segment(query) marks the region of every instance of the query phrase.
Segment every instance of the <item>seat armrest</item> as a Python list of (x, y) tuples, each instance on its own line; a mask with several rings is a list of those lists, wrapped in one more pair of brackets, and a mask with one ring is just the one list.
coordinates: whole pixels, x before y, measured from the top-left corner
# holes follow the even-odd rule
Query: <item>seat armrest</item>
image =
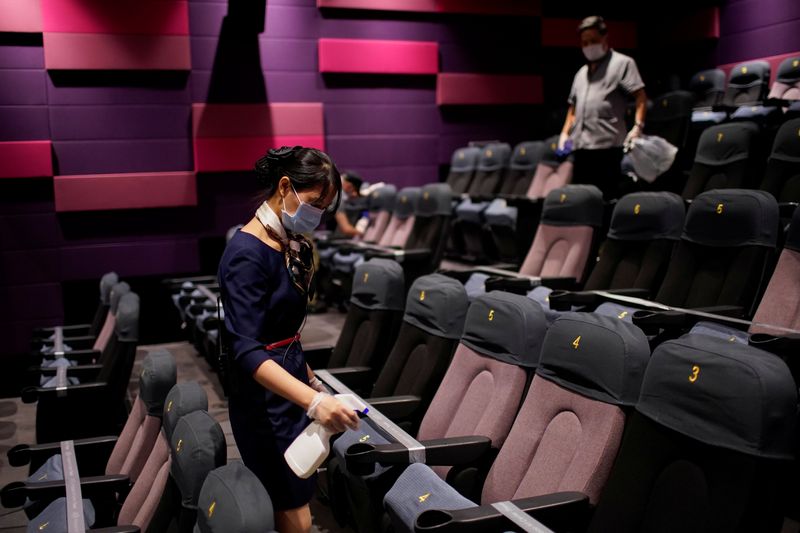
[(573, 306), (590, 307), (595, 307), (601, 302), (601, 297), (592, 291), (578, 291), (554, 290), (548, 296), (548, 301), (551, 309), (558, 311), (570, 311)]
[(355, 366), (349, 367), (330, 368), (326, 370), (349, 388), (355, 390), (362, 390), (369, 387), (372, 383), (373, 369), (367, 366)]
[(315, 369), (325, 369), (332, 354), (333, 346), (325, 346), (309, 349), (304, 349), (304, 354), (306, 361), (310, 368)]
[(779, 202), (779, 214), (780, 218), (791, 219), (795, 210), (799, 204), (796, 202)]
[(505, 277), (495, 276), (487, 279), (484, 284), (486, 292), (497, 290), (523, 295), (527, 294), (530, 290), (539, 285), (539, 283), (529, 278), (519, 277)]
[(63, 333), (73, 335), (86, 335), (91, 328), (91, 324), (86, 323), (84, 324), (74, 324), (70, 325), (35, 328), (32, 333), (37, 340), (44, 340), (44, 337), (48, 337), (54, 334), (57, 327), (61, 327)]
[[(95, 364), (91, 365), (81, 365), (68, 367), (66, 368), (67, 376), (76, 378), (82, 383), (86, 383), (96, 381), (99, 374), (103, 367), (103, 364)], [(57, 367), (34, 367), (30, 370), (34, 373), (39, 373), (45, 376), (56, 376)]]
[[(421, 533), (428, 532), (446, 533), (453, 532), (505, 531), (517, 527), (495, 507), (491, 505), (482, 505), (477, 507), (455, 510), (443, 510), (433, 509), (425, 511), (418, 516), (415, 523), (415, 532)], [(587, 520), (590, 508), (588, 496), (579, 492), (560, 492), (529, 498), (515, 500), (511, 503), (549, 528), (553, 528), (557, 531), (566, 531), (583, 530), (582, 526)]]
[(400, 263), (407, 262), (420, 262), (426, 260), (431, 257), (432, 251), (429, 249), (416, 249), (400, 250), (384, 249), (380, 250), (376, 249), (368, 249), (365, 255), (366, 260), (377, 257), (382, 258), (392, 259)]
[(101, 395), (106, 388), (107, 382), (91, 382), (68, 386), (59, 391), (56, 387), (49, 388), (39, 387), (26, 387), (21, 392), (21, 396), (23, 403), (34, 403), (41, 398), (51, 398), (73, 396), (83, 396), (88, 397), (92, 395)]
[(88, 530), (89, 532), (96, 533), (140, 533), (139, 527), (132, 525), (127, 525), (125, 526), (117, 526), (93, 529)]
[[(9, 464), (15, 467), (23, 466), (29, 464), (38, 466), (51, 456), (61, 453), (61, 442), (34, 444), (19, 444), (10, 449), (7, 453)], [(104, 457), (107, 461), (119, 437), (115, 436), (106, 436), (73, 440), (73, 444), (80, 468), (80, 456), (85, 455)]]
[[(482, 436), (465, 436), (430, 440), (421, 442), (425, 449), (425, 464), (432, 465), (453, 466), (475, 462), (488, 452), (491, 446), (491, 440)], [(384, 465), (395, 464), (410, 464), (408, 449), (401, 444), (396, 443), (377, 445), (366, 443), (355, 443), (348, 448), (345, 454), (345, 459), (348, 471), (358, 475), (369, 475), (373, 473), (375, 464), (379, 463)]]
[(545, 277), (540, 279), (540, 285), (556, 290), (572, 290), (578, 288), (577, 280), (573, 277)]
[[(64, 480), (41, 482), (14, 482), (7, 485), (0, 491), (0, 503), (6, 507), (19, 507), (29, 500), (44, 502), (50, 502), (66, 494)], [(82, 498), (89, 499), (95, 496), (102, 496), (115, 493), (126, 493), (130, 486), (130, 479), (124, 475), (107, 475), (103, 476), (82, 477), (80, 481)]]
[(416, 414), (422, 404), (422, 400), (419, 396), (407, 395), (400, 395), (396, 396), (367, 398), (367, 402), (391, 420), (395, 422), (408, 420), (412, 416)]
[[(74, 350), (70, 352), (65, 352), (64, 357), (70, 360), (76, 361), (80, 363), (94, 363), (101, 357), (102, 353), (98, 350), (85, 349), (87, 350), (80, 349), (82, 350)], [(52, 354), (38, 354), (40, 358), (44, 355), (48, 359), (53, 359)]]
[(633, 323), (648, 333), (656, 333), (658, 329), (674, 330), (690, 328), (700, 321), (711, 321), (721, 323), (735, 328), (746, 329), (751, 323), (739, 319), (744, 313), (744, 309), (739, 306), (714, 306), (687, 310), (640, 310), (635, 312), (632, 317)]
[(772, 97), (773, 98), (768, 98), (763, 101), (763, 106), (768, 107), (787, 107), (791, 104), (790, 100)]

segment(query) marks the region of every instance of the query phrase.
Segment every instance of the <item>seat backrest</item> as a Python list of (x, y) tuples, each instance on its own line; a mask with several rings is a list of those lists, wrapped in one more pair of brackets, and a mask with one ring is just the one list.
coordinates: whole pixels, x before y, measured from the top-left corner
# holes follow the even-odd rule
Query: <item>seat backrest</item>
[(689, 83), (689, 91), (693, 93), (694, 97), (694, 105), (696, 108), (701, 107), (710, 107), (721, 103), (725, 90), (725, 73), (720, 69), (711, 69), (697, 72), (691, 79)]
[(786, 58), (781, 63), (778, 68), (775, 81), (772, 86), (768, 97), (787, 100), (800, 100), (800, 56)]
[(135, 482), (154, 444), (161, 428), (165, 400), (169, 392), (176, 382), (177, 372), (175, 360), (168, 351), (162, 349), (150, 351), (143, 361), (139, 382), (139, 392), (125, 425), (117, 440), (107, 463), (105, 473), (109, 475), (119, 474), (126, 475)]
[(597, 261), (584, 286), (585, 290), (632, 288), (648, 289), (653, 295), (664, 276), (674, 245), (680, 238), (684, 223), (685, 209), (683, 200), (677, 194), (666, 192), (642, 192), (625, 195), (615, 205), (607, 238), (600, 248)]
[(735, 106), (750, 104), (762, 101), (766, 95), (770, 78), (770, 64), (766, 61), (752, 61), (738, 64), (731, 70), (723, 101), (726, 105)]
[(583, 278), (595, 231), (602, 225), (603, 209), (602, 192), (594, 185), (570, 185), (565, 187), (552, 190), (545, 199), (540, 223), (535, 234), (533, 243), (520, 269), (521, 274), (532, 276), (551, 277), (572, 277), (580, 282)]
[(644, 375), (640, 397), (625, 433), (618, 457), (590, 524), (589, 532), (613, 531), (623, 533), (643, 531), (766, 531), (781, 526), (781, 498), (777, 493), (780, 476), (794, 458), (797, 399), (797, 389), (787, 365), (775, 356), (746, 345), (704, 335), (687, 335), (661, 344), (654, 351)]
[(407, 296), (402, 326), (396, 342), (379, 375), (372, 392), (373, 397), (397, 395), (415, 395), (427, 400), (440, 380), (463, 332), (464, 323), (469, 303), (464, 286), (455, 279), (439, 274), (431, 274), (418, 278), (412, 285)]
[(490, 143), (483, 148), (479, 157), (476, 171), (471, 184), (467, 192), (470, 195), (493, 195), (499, 188), (508, 165), (511, 153), (511, 148), (509, 144), (505, 143)]
[(391, 219), (378, 242), (379, 246), (398, 247), (403, 247), (407, 241), (414, 223), (415, 215), (421, 191), (420, 187), (407, 187), (400, 190), (396, 197)]
[(780, 202), (800, 202), (800, 118), (796, 118), (787, 121), (780, 127), (776, 135), (768, 162), (764, 178), (759, 188), (771, 193)]
[(778, 205), (773, 196), (763, 191), (736, 189), (707, 191), (694, 199), (688, 210), (682, 236), (670, 260), (665, 278), (655, 300), (668, 305), (691, 308), (721, 305), (741, 306), (747, 316), (751, 316), (754, 300), (765, 276), (765, 272), (776, 246), (779, 227)]
[(652, 106), (648, 111), (644, 134), (655, 135), (663, 138), (679, 149), (683, 147), (685, 143), (691, 118), (694, 99), (692, 93), (685, 91), (673, 91), (658, 96), (653, 99)]
[(374, 258), (359, 265), (355, 270), (350, 301), (351, 305), (339, 338), (328, 363), (328, 367), (357, 366), (369, 366), (373, 356), (381, 355), (385, 357), (394, 340), (403, 310), (405, 295), (404, 275), (402, 267), (395, 261), (379, 258)]
[(196, 532), (201, 533), (226, 533), (232, 531), (240, 533), (275, 533), (274, 512), (270, 497), (260, 480), (240, 461), (233, 461), (228, 464), (215, 469), (208, 473), (199, 496), (197, 513)]
[(548, 330), (543, 343), (541, 358), (533, 381), (509, 435), (493, 464), (483, 488), (481, 503), (485, 504), (565, 491), (581, 491), (595, 505), (615, 459), (624, 428), (625, 416), (622, 407), (636, 404), (645, 369), (650, 355), (648, 341), (640, 329), (625, 321), (592, 313), (566, 313), (557, 319)]
[(450, 169), (447, 177), (446, 182), (452, 189), (455, 194), (459, 194), (466, 193), (469, 188), (473, 178), (481, 151), (479, 147), (464, 147), (456, 150), (452, 155)]
[(108, 272), (101, 277), (99, 284), (99, 302), (88, 333), (89, 335), (94, 336), (98, 335), (106, 319), (110, 305), (110, 299), (111, 289), (119, 282), (118, 275), (114, 272)]
[(766, 333), (774, 335), (785, 335), (782, 331), (769, 328), (766, 324), (793, 329), (800, 329), (800, 268), (800, 209), (795, 209), (785, 243), (776, 266), (753, 319), (753, 324), (749, 329), (749, 333)]
[[(502, 446), (521, 401), (526, 382), (526, 368), (534, 368), (538, 363), (542, 341), (546, 328), (546, 321), (540, 306), (524, 296), (497, 291), (493, 291), (476, 298), (469, 307), (461, 342), (435, 395), (422, 421), (418, 434), (420, 440), (458, 436), (479, 435), (490, 438), (493, 447), (498, 448)], [(436, 466), (436, 472), (444, 478), (448, 469)]]
[(115, 327), (117, 309), (119, 301), (122, 296), (130, 291), (130, 286), (125, 282), (121, 282), (112, 286), (109, 295), (109, 309), (104, 321), (102, 328), (98, 334), (92, 349), (97, 351), (104, 352), (110, 339), (112, 338)]
[(712, 126), (703, 131), (700, 137), (693, 165), (689, 177), (682, 194), (683, 198), (690, 199), (705, 191), (713, 189), (736, 188), (747, 188), (754, 179), (750, 172), (753, 163), (748, 161), (754, 151), (754, 143), (759, 132), (758, 127), (751, 122), (738, 122)]
[(395, 185), (384, 185), (372, 191), (369, 196), (369, 209), (370, 217), (369, 224), (362, 238), (363, 241), (369, 243), (375, 243), (379, 241), (387, 227), (393, 210), (397, 192)]
[(509, 167), (506, 172), (498, 192), (505, 195), (524, 196), (529, 188), (534, 172), (545, 149), (545, 143), (542, 141), (526, 141), (520, 143), (515, 146), (509, 163)]
[(405, 245), (405, 249), (430, 249), (432, 266), (438, 265), (446, 243), (453, 211), (452, 204), (453, 195), (449, 185), (443, 183), (427, 184), (422, 189), (422, 193), (419, 200), (413, 228)]
[(566, 186), (571, 182), (572, 176), (573, 165), (571, 157), (565, 158), (559, 157), (556, 153), (558, 140), (558, 136), (554, 136), (544, 141), (543, 151), (540, 160), (536, 167), (533, 178), (525, 195), (529, 198), (533, 199), (544, 198), (554, 189)]

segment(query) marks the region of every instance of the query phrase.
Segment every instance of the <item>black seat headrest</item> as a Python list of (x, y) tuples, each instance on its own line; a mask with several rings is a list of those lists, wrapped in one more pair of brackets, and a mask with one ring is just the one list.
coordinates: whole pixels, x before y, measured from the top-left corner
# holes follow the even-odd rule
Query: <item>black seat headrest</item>
[(604, 206), (602, 193), (595, 185), (567, 185), (567, 186), (551, 190), (546, 196), (542, 210), (541, 222), (552, 225), (571, 226), (585, 225), (597, 227), (601, 226), (603, 221), (603, 212)]
[(687, 213), (682, 239), (702, 245), (724, 247), (747, 246), (762, 246), (776, 248), (779, 225), (779, 207), (774, 197), (769, 192), (745, 189), (716, 189), (699, 194), (692, 202)]
[(353, 279), (351, 295), (351, 303), (365, 309), (374, 310), (403, 310), (405, 297), (405, 289), (404, 272), (399, 263), (393, 260), (381, 258), (373, 258), (362, 263), (356, 267)]
[(638, 192), (623, 196), (614, 207), (608, 237), (613, 239), (635, 241), (661, 239), (679, 240), (683, 229), (685, 214), (684, 202), (681, 197), (676, 194), (668, 192)]
[(409, 290), (406, 302), (404, 321), (434, 335), (451, 339), (458, 339), (462, 336), (469, 301), (466, 291), (463, 285), (455, 279), (441, 274), (431, 274), (417, 278)]

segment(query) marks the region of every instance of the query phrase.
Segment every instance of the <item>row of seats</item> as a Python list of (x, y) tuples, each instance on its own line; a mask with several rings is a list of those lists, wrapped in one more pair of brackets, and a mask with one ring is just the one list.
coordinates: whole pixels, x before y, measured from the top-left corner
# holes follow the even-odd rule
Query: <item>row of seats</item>
[[(143, 360), (138, 393), (119, 437), (107, 436), (70, 440), (67, 448), (63, 442), (51, 442), (34, 445), (18, 445), (8, 452), (9, 464), (17, 467), (28, 466), (30, 475), (26, 481), (9, 484), (0, 491), (0, 498), (5, 507), (22, 506), (30, 521), (28, 531), (73, 532), (68, 509), (82, 506), (83, 523), (88, 530), (123, 533), (138, 531), (165, 532), (169, 531), (210, 533), (235, 531), (254, 532), (274, 531), (274, 520), (269, 496), (258, 478), (238, 461), (226, 465), (227, 446), (221, 427), (208, 413), (208, 398), (197, 382), (178, 382), (175, 359), (166, 350), (153, 350)], [(66, 474), (65, 453), (77, 466), (78, 476), (75, 481)], [(80, 487), (81, 502), (69, 502), (70, 485)]]
[[(328, 464), (329, 495), (336, 516), (363, 531), (380, 531), (385, 507), (397, 531), (440, 527), (450, 532), (461, 519), (464, 530), (502, 531), (510, 525), (495, 508), (475, 506), (513, 499), (531, 512), (544, 502), (535, 498), (555, 492), (578, 491), (583, 495), (560, 495), (572, 511), (554, 518), (544, 512), (540, 519), (555, 529), (584, 530), (587, 506), (597, 507), (590, 530), (638, 531), (652, 520), (682, 530), (695, 521), (711, 520), (730, 530), (769, 531), (781, 517), (777, 458), (793, 459), (797, 387), (788, 368), (778, 357), (744, 345), (697, 333), (662, 343), (652, 352), (646, 335), (609, 305), (592, 313), (564, 313), (551, 324), (538, 303), (522, 295), (494, 291), (469, 298), (463, 285), (438, 273), (416, 279), (406, 297), (404, 312), (397, 308), (402, 272), (392, 263), (373, 258), (357, 268), (350, 312), (329, 364), (326, 374), (362, 393), (372, 407), (396, 421), (423, 445), (428, 468), (422, 466), (392, 435), (371, 419), (356, 432), (347, 432), (334, 442), (334, 457)], [(717, 490), (721, 474), (704, 463), (707, 458), (743, 474), (723, 487), (724, 498), (692, 491), (697, 475), (706, 476), (709, 490)], [(764, 418), (743, 408), (752, 403), (779, 416), (763, 426)], [(725, 391), (734, 383), (753, 390), (733, 398)], [(631, 475), (631, 464), (647, 470), (647, 475)], [(397, 340), (383, 359), (388, 335)], [(399, 332), (394, 320), (401, 311), (403, 317)], [(781, 442), (779, 449), (758, 447)], [(738, 464), (750, 464), (745, 475)], [(685, 471), (686, 458), (695, 465)], [(638, 495), (631, 504), (630, 490)]]

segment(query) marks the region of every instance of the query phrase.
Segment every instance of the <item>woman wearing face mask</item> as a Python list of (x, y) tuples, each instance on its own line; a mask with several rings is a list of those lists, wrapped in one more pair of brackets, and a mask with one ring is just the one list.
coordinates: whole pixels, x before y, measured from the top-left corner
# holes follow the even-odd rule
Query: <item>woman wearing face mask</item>
[(245, 465), (257, 475), (270, 494), (276, 513), (277, 529), (283, 533), (308, 531), (311, 527), (311, 516), (308, 504), (313, 494), (315, 477), (303, 480), (293, 474), (283, 458), (286, 449), (313, 418), (334, 432), (357, 427), (358, 418), (355, 412), (331, 396), (313, 374), (305, 361), (299, 332), (304, 322), (313, 274), (313, 258), (310, 244), (301, 234), (316, 229), (326, 211), (335, 212), (341, 192), (341, 180), (337, 168), (326, 154), (317, 149), (298, 147), (272, 150), (255, 164), (255, 173), (266, 198), (252, 218), (228, 243), (220, 263), (218, 275), (225, 314), (225, 342), (230, 359), (227, 380), (229, 387), (229, 416), (235, 440)]
[[(602, 189), (606, 198), (616, 197), (618, 193), (621, 160), (623, 155), (623, 146), (641, 134), (644, 127), (647, 99), (641, 77), (634, 59), (609, 48), (607, 27), (602, 17), (592, 15), (582, 21), (578, 29), (583, 53), (587, 62), (575, 75), (568, 100), (569, 107), (559, 141), (559, 149), (563, 151), (571, 139), (574, 152), (573, 182), (578, 183), (592, 183)], [(631, 95), (636, 100), (635, 125), (626, 134), (625, 112), (628, 99)]]

